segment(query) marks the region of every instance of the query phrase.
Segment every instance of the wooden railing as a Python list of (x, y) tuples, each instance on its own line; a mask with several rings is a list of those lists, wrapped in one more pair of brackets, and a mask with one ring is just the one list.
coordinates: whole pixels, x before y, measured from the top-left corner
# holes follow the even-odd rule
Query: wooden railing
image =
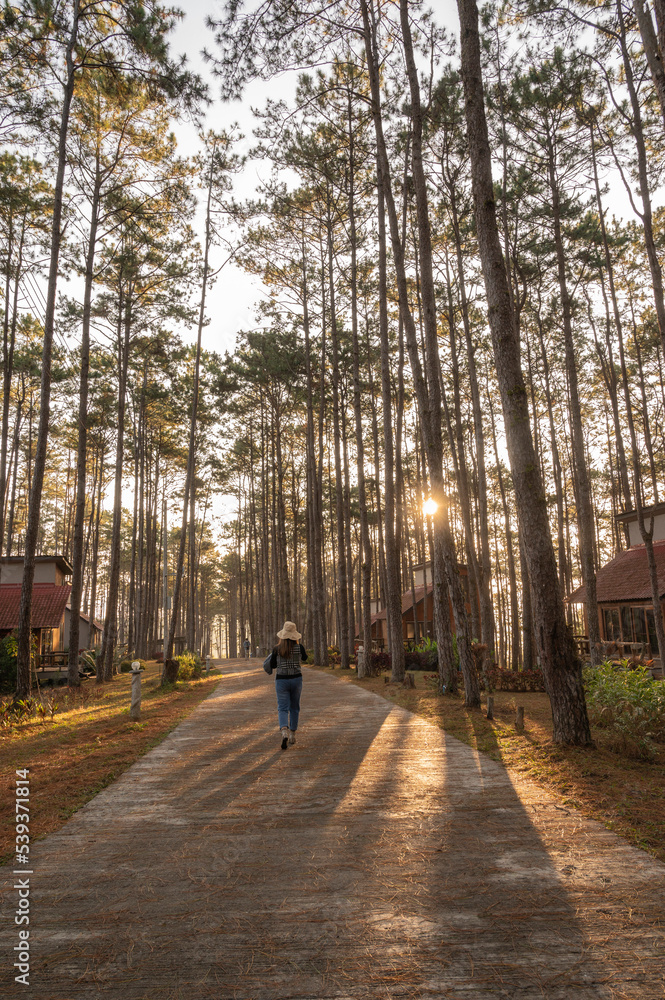
[(37, 670), (52, 669), (67, 669), (68, 661), (68, 651), (53, 651), (35, 655), (35, 666)]
[[(654, 656), (649, 642), (623, 642), (616, 640), (614, 641), (605, 641), (600, 643), (601, 655), (604, 660), (616, 661), (625, 660), (651, 660)], [(581, 658), (585, 662), (590, 661), (590, 648), (588, 635), (573, 635)]]

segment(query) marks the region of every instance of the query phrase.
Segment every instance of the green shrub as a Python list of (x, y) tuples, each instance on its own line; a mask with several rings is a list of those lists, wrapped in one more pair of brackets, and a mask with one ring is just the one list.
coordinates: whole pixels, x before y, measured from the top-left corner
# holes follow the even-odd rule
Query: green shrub
[(178, 675), (178, 680), (188, 680), (200, 678), (202, 674), (203, 664), (200, 658), (196, 653), (185, 650), (182, 654), (176, 657), (179, 664)]
[(307, 651), (307, 656), (306, 665), (312, 665), (315, 663), (314, 650), (309, 648)]
[(35, 714), (37, 704), (34, 698), (28, 698), (21, 700), (10, 700), (0, 702), (0, 727), (5, 728), (11, 725), (27, 721)]
[(628, 669), (625, 661), (621, 664), (604, 663), (597, 667), (585, 667), (584, 678), (588, 711), (591, 723), (607, 731), (612, 748), (636, 757), (647, 758), (653, 756), (656, 742), (665, 742), (665, 681), (654, 681), (644, 666)]
[(79, 655), (79, 672), (88, 676), (93, 676), (96, 672), (96, 650), (82, 650)]
[(53, 697), (48, 696), (45, 701), (39, 701), (36, 705), (37, 714), (41, 717), (43, 723), (45, 723), (47, 716), (52, 720), (59, 706), (59, 704), (53, 700)]
[[(127, 673), (131, 672), (132, 668), (132, 664), (136, 658), (130, 659), (124, 659), (120, 662), (119, 669), (121, 673)], [(146, 665), (144, 660), (139, 659), (140, 667), (141, 670), (145, 670)]]
[(7, 691), (13, 691), (16, 687), (17, 661), (17, 641), (14, 632), (0, 641), (0, 690)]

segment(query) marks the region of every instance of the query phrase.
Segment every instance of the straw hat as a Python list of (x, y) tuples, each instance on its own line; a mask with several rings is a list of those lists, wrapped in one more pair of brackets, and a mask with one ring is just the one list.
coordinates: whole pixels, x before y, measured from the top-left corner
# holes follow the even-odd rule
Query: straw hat
[(301, 634), (297, 630), (295, 623), (289, 621), (285, 621), (283, 629), (276, 634), (279, 639), (290, 639), (297, 642), (301, 639)]

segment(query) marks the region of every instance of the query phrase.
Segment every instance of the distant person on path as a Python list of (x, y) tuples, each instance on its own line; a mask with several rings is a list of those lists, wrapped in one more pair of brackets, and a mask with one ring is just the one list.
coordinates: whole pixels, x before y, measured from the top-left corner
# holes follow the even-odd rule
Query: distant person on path
[(282, 750), (295, 743), (295, 735), (298, 725), (302, 686), (301, 661), (306, 662), (307, 652), (300, 642), (301, 636), (293, 622), (286, 621), (282, 630), (276, 633), (281, 642), (273, 649), (270, 659), (270, 668), (276, 672), (276, 689), (278, 709), (278, 722), (282, 736), (281, 745)]
[(250, 640), (246, 637), (243, 643), (243, 647), (245, 652), (245, 658), (250, 658)]

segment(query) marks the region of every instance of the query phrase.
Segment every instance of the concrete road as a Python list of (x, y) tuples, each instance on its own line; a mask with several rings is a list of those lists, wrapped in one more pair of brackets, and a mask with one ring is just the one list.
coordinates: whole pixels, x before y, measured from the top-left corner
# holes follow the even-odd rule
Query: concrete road
[(226, 661), (220, 686), (167, 739), (77, 813), (62, 830), (32, 847), (30, 986), (15, 984), (11, 953), (17, 938), (12, 870), (4, 870), (2, 976), (0, 995), (39, 1000), (383, 1000), (480, 1000), (485, 997), (560, 1000), (654, 1000), (665, 996), (665, 866), (425, 721), (360, 688), (306, 669), (297, 745), (280, 751), (273, 684), (256, 661)]

